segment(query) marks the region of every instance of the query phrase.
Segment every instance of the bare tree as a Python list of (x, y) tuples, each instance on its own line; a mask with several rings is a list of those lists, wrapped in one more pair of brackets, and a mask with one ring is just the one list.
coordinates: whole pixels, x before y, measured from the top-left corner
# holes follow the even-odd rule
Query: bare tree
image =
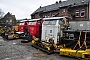
[(3, 17), (4, 13), (1, 8), (0, 10), (0, 19)]

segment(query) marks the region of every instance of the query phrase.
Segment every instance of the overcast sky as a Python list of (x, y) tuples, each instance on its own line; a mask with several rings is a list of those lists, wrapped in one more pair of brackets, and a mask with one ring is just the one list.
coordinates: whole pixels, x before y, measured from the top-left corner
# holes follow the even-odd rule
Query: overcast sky
[[(55, 3), (56, 1), (60, 1), (58, 0), (0, 0), (0, 9), (2, 9), (6, 15), (7, 12), (9, 12), (16, 16), (16, 19), (31, 18), (30, 16), (31, 14), (32, 13), (38, 8), (41, 6), (43, 7), (44, 6), (50, 5)], [(66, 0), (61, 0), (64, 1)]]

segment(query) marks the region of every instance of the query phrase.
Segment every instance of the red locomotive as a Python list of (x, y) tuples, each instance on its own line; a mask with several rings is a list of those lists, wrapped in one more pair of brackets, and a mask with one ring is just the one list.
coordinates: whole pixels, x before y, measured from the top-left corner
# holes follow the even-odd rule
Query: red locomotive
[(24, 21), (21, 21), (18, 27), (19, 32), (24, 32), (24, 27), (28, 24)]
[(41, 37), (41, 33), (42, 23), (42, 19), (32, 19), (28, 21), (27, 20), (28, 32), (33, 36), (35, 36), (40, 38)]

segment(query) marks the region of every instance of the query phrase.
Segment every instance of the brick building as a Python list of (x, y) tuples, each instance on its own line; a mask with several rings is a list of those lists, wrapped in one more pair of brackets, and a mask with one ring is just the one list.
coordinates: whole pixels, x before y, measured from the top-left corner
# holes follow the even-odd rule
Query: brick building
[(65, 16), (70, 17), (74, 20), (90, 20), (90, 0), (71, 0), (63, 1), (59, 0), (61, 1), (57, 2), (54, 4), (42, 7), (41, 6), (35, 11), (31, 14), (31, 17), (32, 19), (46, 17), (57, 17), (55, 16), (60, 17)]

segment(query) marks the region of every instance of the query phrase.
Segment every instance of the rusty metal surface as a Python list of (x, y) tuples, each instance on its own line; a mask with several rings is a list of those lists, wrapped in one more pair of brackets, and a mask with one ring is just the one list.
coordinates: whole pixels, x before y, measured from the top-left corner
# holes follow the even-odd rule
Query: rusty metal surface
[(32, 47), (30, 42), (28, 43), (21, 43), (21, 40), (23, 39), (12, 40), (8, 41), (6, 40), (4, 41), (0, 36), (0, 60), (77, 60), (77, 59), (69, 57), (61, 56), (58, 54), (54, 54), (48, 55), (45, 53), (33, 47)]
[(47, 57), (47, 54), (43, 53), (33, 53), (33, 57)]

